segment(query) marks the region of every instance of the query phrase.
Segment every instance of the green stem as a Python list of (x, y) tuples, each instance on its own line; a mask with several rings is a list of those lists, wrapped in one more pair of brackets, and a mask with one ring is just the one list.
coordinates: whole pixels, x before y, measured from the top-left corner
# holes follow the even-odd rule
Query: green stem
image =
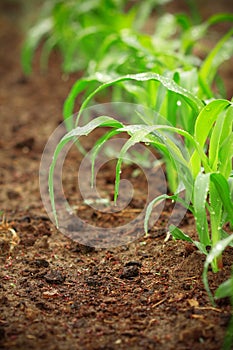
[[(220, 228), (221, 220), (222, 208), (222, 204), (219, 198), (218, 193), (213, 183), (211, 181), (210, 184), (210, 224), (211, 228), (212, 246), (215, 246), (221, 239), (221, 226)], [(222, 260), (222, 256), (221, 254), (215, 258), (212, 263), (212, 266), (213, 272), (217, 272), (223, 268)]]

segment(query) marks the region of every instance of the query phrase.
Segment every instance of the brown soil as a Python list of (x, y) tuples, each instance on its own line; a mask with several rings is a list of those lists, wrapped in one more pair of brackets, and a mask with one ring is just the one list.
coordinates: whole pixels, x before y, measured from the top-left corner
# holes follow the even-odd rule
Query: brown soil
[[(1, 85), (0, 89), (2, 130), (0, 144), (0, 160), (1, 164), (0, 181), (0, 207), (4, 212), (7, 221), (1, 223), (0, 230), (1, 277), (0, 286), (0, 349), (40, 349), (56, 350), (91, 349), (160, 349), (164, 350), (179, 349), (221, 349), (231, 310), (228, 299), (218, 302), (217, 307), (212, 306), (203, 285), (202, 276), (204, 257), (192, 246), (183, 242), (170, 240), (165, 243), (166, 232), (163, 228), (163, 223), (169, 215), (171, 205), (167, 204), (163, 215), (147, 238), (143, 237), (130, 244), (109, 250), (88, 248), (73, 242), (60, 233), (49, 220), (40, 198), (38, 175), (41, 155), (48, 137), (62, 119), (62, 107), (65, 98), (77, 75), (65, 79), (60, 71), (60, 60), (56, 53), (52, 55), (48, 72), (45, 76), (40, 72), (36, 61), (33, 75), (28, 79), (23, 76), (19, 61), (22, 36), (14, 15), (14, 7), (5, 6), (0, 18), (1, 22), (1, 42), (0, 61)], [(224, 270), (217, 274), (209, 273), (210, 284), (213, 291), (229, 276), (232, 263), (230, 248), (224, 255)], [(99, 226), (128, 219), (124, 215), (106, 216), (84, 208), (82, 214), (87, 220), (94, 219)], [(142, 182), (134, 183), (137, 188), (137, 195), (126, 214), (134, 216), (134, 209), (140, 209), (144, 198)], [(184, 230), (195, 237), (195, 229), (192, 218), (188, 213), (183, 223)], [(101, 181), (107, 186), (113, 177), (113, 168), (109, 164)], [(72, 198), (72, 179), (67, 187)], [(76, 159), (70, 159), (71, 165), (76, 166)]]

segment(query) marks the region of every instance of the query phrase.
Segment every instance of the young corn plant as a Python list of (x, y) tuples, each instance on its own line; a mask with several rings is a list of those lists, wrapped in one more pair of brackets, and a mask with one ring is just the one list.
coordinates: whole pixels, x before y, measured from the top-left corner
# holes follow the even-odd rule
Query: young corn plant
[(204, 266), (203, 275), (203, 279), (205, 287), (209, 295), (211, 301), (214, 306), (216, 305), (215, 300), (223, 298), (229, 298), (231, 305), (232, 309), (231, 314), (230, 321), (229, 321), (222, 348), (222, 350), (231, 350), (233, 342), (233, 268), (232, 270), (230, 278), (219, 285), (219, 286), (215, 292), (214, 297), (210, 289), (208, 281), (208, 274), (207, 276), (209, 266), (227, 247), (232, 244), (233, 240), (233, 233), (231, 235), (219, 241), (211, 250), (206, 259)]
[[(211, 96), (206, 94), (203, 88), (202, 80), (204, 79), (205, 83), (209, 90), (216, 75), (218, 61), (219, 65), (223, 60), (223, 56), (228, 58), (233, 54), (232, 47), (223, 55), (224, 43), (232, 43), (232, 39), (228, 34), (220, 40), (202, 63), (199, 69), (193, 68), (184, 70), (180, 68), (172, 70), (166, 70), (159, 79), (164, 79), (162, 84), (154, 79), (150, 79), (150, 73), (144, 73), (132, 76), (131, 74), (129, 80), (126, 76), (122, 76), (112, 79), (112, 74), (97, 73), (93, 75), (79, 79), (72, 88), (65, 102), (63, 112), (66, 125), (68, 130), (72, 130), (73, 126), (70, 116), (74, 113), (74, 108), (75, 102), (80, 93), (86, 91), (87, 100), (91, 100), (96, 96), (96, 92), (91, 93), (101, 82), (102, 84), (98, 91), (105, 90), (108, 85), (111, 85), (113, 93), (112, 97), (112, 101), (125, 101), (132, 102), (143, 105), (147, 108), (150, 108), (160, 114), (167, 119), (168, 123), (174, 126), (179, 127), (187, 131), (194, 136), (194, 129), (195, 121), (199, 111), (203, 106), (202, 100)], [(188, 103), (184, 103), (183, 97), (184, 89), (186, 94), (199, 95), (199, 99), (194, 97), (197, 107), (194, 107)], [(175, 83), (183, 88), (182, 94), (174, 94), (167, 86)], [(170, 171), (168, 175), (170, 178), (170, 186), (172, 181), (176, 177), (174, 172)], [(141, 81), (141, 86), (134, 84), (134, 81)], [(170, 188), (174, 191), (175, 184)], [(185, 138), (185, 144), (190, 142)]]
[[(194, 240), (170, 221), (169, 231), (175, 239), (182, 239), (193, 243), (207, 256), (203, 274), (204, 283), (213, 303), (214, 299), (210, 291), (207, 278), (208, 265), (211, 265), (214, 272), (222, 268), (222, 254), (226, 247), (233, 244), (233, 177), (232, 166), (233, 144), (233, 107), (231, 102), (224, 99), (225, 92), (217, 72), (221, 64), (232, 56), (233, 52), (232, 28), (221, 38), (203, 61), (193, 54), (198, 42), (205, 37), (209, 27), (220, 22), (233, 21), (233, 14), (217, 14), (202, 23), (195, 7), (195, 2), (189, 1), (193, 7), (194, 21), (185, 15), (163, 15), (157, 21), (152, 34), (146, 34), (142, 28), (152, 9), (167, 0), (139, 2), (125, 12), (126, 1), (89, 0), (84, 2), (71, 0), (46, 1), (39, 23), (31, 29), (22, 52), (22, 60), (24, 71), (30, 74), (34, 52), (39, 44), (43, 41), (42, 58), (42, 65), (45, 69), (51, 51), (56, 47), (63, 55), (63, 69), (66, 73), (83, 70), (85, 76), (75, 83), (64, 105), (64, 116), (68, 132), (57, 145), (49, 172), (49, 186), (51, 205), (57, 226), (59, 226), (54, 190), (54, 173), (59, 154), (68, 142), (89, 134), (96, 128), (107, 127), (112, 129), (98, 140), (93, 148), (92, 159), (93, 170), (98, 152), (110, 138), (118, 134), (127, 133), (129, 138), (120, 151), (116, 167), (115, 196), (117, 202), (122, 162), (127, 151), (136, 143), (149, 144), (160, 152), (166, 165), (167, 177), (171, 194), (164, 193), (153, 200), (148, 206), (145, 218), (145, 230), (147, 234), (150, 217), (154, 206), (162, 200), (169, 199), (182, 204), (194, 214), (198, 240)], [(150, 108), (154, 113), (147, 113), (136, 108), (137, 123), (129, 125), (107, 116), (100, 116), (85, 125), (80, 126), (79, 119), (88, 104), (96, 98), (101, 91), (105, 91), (108, 87), (112, 87), (112, 100), (117, 101), (128, 101)], [(232, 277), (217, 288), (214, 298), (230, 297), (233, 305)], [(85, 90), (84, 100), (77, 118), (73, 123), (70, 117), (74, 112), (75, 99)], [(233, 317), (225, 341), (224, 350), (230, 349), (232, 341)], [(181, 136), (184, 141), (181, 147), (176, 141), (175, 135)], [(217, 94), (212, 88), (214, 83), (218, 84)], [(185, 189), (185, 200), (180, 194)]]
[[(87, 97), (81, 107), (75, 123), (75, 128), (66, 134), (58, 145), (50, 169), (49, 187), (53, 212), (57, 219), (53, 188), (53, 173), (59, 153), (66, 143), (76, 137), (89, 134), (96, 128), (104, 125), (112, 128), (113, 132), (108, 134), (97, 143), (99, 149), (111, 136), (123, 132), (129, 134), (129, 139), (125, 144), (120, 153), (116, 168), (115, 200), (117, 200), (119, 186), (121, 166), (124, 156), (131, 146), (140, 142), (151, 145), (160, 151), (166, 162), (167, 170), (176, 175), (176, 182), (173, 178), (169, 183), (172, 196), (164, 194), (154, 199), (148, 206), (145, 221), (145, 231), (147, 232), (149, 219), (153, 206), (160, 201), (167, 198), (183, 203), (194, 214), (198, 236), (198, 241), (194, 241), (174, 225), (170, 225), (170, 231), (173, 237), (193, 242), (207, 256), (209, 247), (213, 247), (223, 238), (227, 237), (229, 233), (225, 227), (228, 223), (233, 226), (232, 177), (233, 133), (232, 134), (233, 120), (233, 107), (230, 101), (222, 99), (213, 100), (206, 104), (191, 93), (177, 84), (172, 80), (157, 74), (146, 74), (128, 75), (103, 84)], [(195, 119), (193, 133), (171, 125), (158, 125), (147, 115), (141, 115), (142, 124), (126, 125), (112, 118), (104, 116), (95, 119), (86, 125), (79, 127), (79, 119), (83, 111), (94, 96), (102, 90), (115, 84), (122, 84), (129, 81), (134, 82), (151, 82), (155, 81), (168, 90), (169, 95), (187, 105)], [(213, 271), (217, 271), (222, 268), (221, 253), (211, 263)], [(178, 147), (172, 136), (167, 135), (180, 134), (184, 139), (184, 150)], [(183, 201), (179, 195), (180, 188), (186, 188), (186, 201)], [(165, 119), (169, 120), (168, 115), (164, 115)], [(172, 113), (171, 108), (166, 110)]]
[[(139, 86), (131, 83), (132, 81), (119, 74), (131, 71), (129, 66), (136, 67), (135, 70), (142, 73), (146, 71), (150, 68), (150, 73), (155, 73), (164, 76), (164, 80), (173, 81), (202, 100), (208, 100), (215, 97), (212, 87), (218, 76), (217, 72), (221, 64), (233, 55), (233, 30), (231, 30), (221, 38), (203, 61), (198, 60), (198, 65), (195, 61), (192, 55), (192, 62), (186, 52), (187, 49), (181, 47), (177, 51), (177, 45), (168, 52), (166, 48), (170, 42), (167, 35), (163, 34), (156, 35), (157, 40), (161, 40), (160, 45), (153, 45), (153, 36), (146, 36), (143, 33), (137, 36), (124, 32), (124, 45), (120, 51), (116, 48), (126, 59), (122, 65), (116, 57), (114, 58), (115, 66), (109, 65), (110, 69), (106, 68), (108, 65), (105, 59), (109, 62), (107, 51), (109, 47), (105, 48), (104, 61), (100, 59), (99, 63), (89, 75), (78, 80), (72, 88), (65, 102), (63, 114), (65, 120), (69, 120), (74, 111), (75, 100), (83, 92), (85, 97), (92, 96), (92, 91), (100, 85), (114, 80), (116, 82), (112, 86), (112, 101), (125, 101), (138, 103), (152, 109), (166, 117), (170, 124), (180, 127), (189, 132), (193, 135), (196, 117), (195, 110), (186, 104), (182, 103), (182, 98), (169, 92), (165, 86), (148, 79), (144, 79), (144, 83)], [(210, 24), (216, 23), (225, 20), (233, 20), (233, 16), (225, 14), (212, 16), (205, 24), (202, 24), (200, 32), (204, 32)], [(124, 48), (128, 50), (130, 46), (130, 51), (124, 56)], [(69, 131), (74, 125), (68, 125), (67, 121), (67, 127)], [(124, 83), (120, 84), (123, 78)], [(132, 62), (132, 57), (136, 61)], [(225, 96), (224, 91), (221, 95)], [(194, 39), (190, 45), (193, 45)], [(177, 53), (183, 51), (182, 54)]]
[[(212, 98), (211, 85), (216, 75), (218, 68), (232, 53), (232, 46), (231, 32), (226, 34), (211, 53), (202, 65), (202, 61), (192, 54), (197, 42), (205, 36), (210, 26), (217, 23), (227, 21), (233, 21), (233, 14), (220, 14), (210, 17), (207, 21), (195, 25), (187, 15), (177, 15), (165, 14), (156, 19), (152, 34), (147, 34), (141, 30), (152, 9), (168, 1), (164, 0), (146, 1), (134, 4), (129, 10), (125, 11), (127, 1), (90, 0), (83, 2), (75, 0), (61, 1), (45, 1), (40, 21), (29, 32), (22, 51), (22, 63), (25, 73), (31, 72), (33, 54), (39, 43), (43, 41), (42, 60), (42, 65), (45, 69), (51, 51), (56, 48), (60, 51), (63, 57), (63, 69), (66, 73), (83, 70), (86, 77), (101, 83), (118, 76), (129, 73), (134, 74), (148, 71), (160, 74), (166, 74), (170, 77), (178, 70), (180, 70), (179, 84), (187, 88), (197, 90), (200, 98)], [(119, 98), (119, 91), (115, 93), (115, 98)], [(201, 65), (200, 75), (197, 71)], [(220, 94), (224, 96), (224, 90)]]
[[(109, 67), (118, 61), (118, 66), (124, 64), (126, 53), (122, 52), (122, 45), (124, 50), (124, 43), (123, 39), (125, 31), (127, 38), (127, 32), (133, 33), (138, 31), (143, 25), (150, 14), (152, 9), (171, 0), (148, 0), (141, 3), (129, 6), (129, 2), (124, 0), (88, 0), (84, 2), (79, 0), (46, 0), (42, 9), (38, 23), (32, 27), (27, 36), (22, 52), (22, 62), (25, 73), (30, 73), (32, 68), (32, 59), (36, 48), (43, 40), (42, 61), (42, 66), (44, 69), (47, 65), (48, 58), (52, 50), (57, 49), (61, 52), (63, 59), (63, 70), (68, 73), (73, 71), (88, 70), (92, 71), (102, 58), (104, 66), (106, 63)], [(128, 55), (132, 54), (131, 45), (129, 45), (129, 50)], [(114, 47), (113, 51), (106, 55), (113, 45)]]

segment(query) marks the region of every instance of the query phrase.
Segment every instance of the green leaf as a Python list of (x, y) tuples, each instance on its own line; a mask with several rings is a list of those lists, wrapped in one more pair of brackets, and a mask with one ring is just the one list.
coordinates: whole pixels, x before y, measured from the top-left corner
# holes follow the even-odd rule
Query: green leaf
[(195, 132), (194, 136), (200, 144), (202, 148), (203, 147), (209, 134), (214, 122), (215, 122), (220, 113), (226, 109), (226, 107), (230, 105), (230, 102), (226, 100), (221, 99), (217, 99), (217, 100), (212, 101), (202, 109), (200, 113), (197, 118), (195, 126)]
[(169, 228), (169, 230), (174, 239), (184, 240), (185, 241), (193, 243), (193, 240), (187, 235), (183, 233), (184, 232), (180, 230), (180, 229), (173, 225), (170, 225)]
[[(180, 178), (183, 182), (185, 186), (187, 193), (191, 195), (193, 188), (193, 178), (191, 174), (190, 169), (189, 163), (186, 159), (185, 154), (185, 146), (182, 146), (180, 149), (173, 140), (171, 136), (167, 137), (162, 131), (166, 131), (179, 134), (189, 141), (197, 150), (199, 156), (202, 162), (205, 166), (208, 171), (212, 170), (208, 166), (207, 162), (207, 158), (204, 152), (196, 141), (190, 134), (185, 131), (181, 129), (165, 125), (146, 126), (144, 125), (130, 125), (124, 127), (119, 131), (125, 131), (129, 133), (133, 134), (141, 130), (147, 130), (148, 135), (145, 134), (144, 139), (141, 139), (141, 142), (148, 142), (159, 148), (165, 155), (173, 161)], [(161, 148), (161, 144), (165, 145), (165, 148)]]
[(195, 181), (194, 187), (193, 202), (194, 211), (195, 215), (196, 225), (200, 241), (200, 242), (206, 246), (211, 245), (211, 244), (208, 227), (206, 208), (207, 195), (209, 190), (209, 186), (210, 176), (209, 174), (205, 174), (199, 173)]
[(50, 166), (49, 173), (49, 181), (48, 179), (49, 189), (50, 199), (53, 213), (57, 227), (59, 227), (56, 209), (56, 206), (54, 192), (54, 172), (58, 157), (60, 153), (64, 147), (69, 141), (76, 140), (81, 136), (86, 136), (94, 130), (95, 128), (103, 126), (107, 126), (111, 127), (116, 128), (122, 127), (122, 124), (112, 118), (103, 116), (96, 118), (83, 127), (78, 127), (67, 133), (59, 142), (55, 150), (53, 158)]
[(215, 298), (218, 299), (228, 297), (233, 297), (233, 277), (231, 277), (220, 285), (217, 289), (215, 293)]
[[(219, 165), (220, 156), (219, 155), (221, 144), (224, 140), (225, 141), (228, 136), (232, 135), (233, 112), (232, 106), (229, 106), (228, 108), (221, 113), (220, 114), (217, 118), (211, 134), (209, 148), (209, 163), (213, 171), (217, 171), (217, 169)], [(229, 162), (228, 161), (227, 156), (223, 161)], [(228, 147), (231, 149), (230, 145), (228, 143)]]
[(75, 102), (76, 97), (90, 85), (97, 82), (97, 79), (94, 77), (90, 77), (86, 78), (83, 78), (78, 80), (73, 86), (68, 96), (65, 101), (63, 109), (63, 114), (67, 130), (70, 131), (74, 126), (73, 121), (72, 123), (71, 117), (74, 112), (74, 108)]
[[(227, 331), (226, 331), (222, 348), (222, 350), (232, 350), (233, 338), (233, 315), (231, 315), (231, 317), (227, 327)], [(231, 303), (232, 305), (232, 302)]]
[(214, 25), (218, 23), (225, 22), (233, 22), (233, 14), (229, 13), (217, 13), (219, 14), (215, 14), (208, 19), (207, 21), (208, 25)]
[(45, 35), (47, 35), (52, 28), (53, 25), (51, 17), (42, 20), (35, 26), (29, 31), (25, 42), (22, 49), (21, 55), (21, 59), (23, 70), (25, 74), (30, 74), (32, 69), (32, 58), (35, 51), (39, 43)]
[[(203, 108), (196, 119), (194, 135), (195, 140), (199, 143), (200, 147), (203, 148), (207, 140), (207, 138), (212, 128), (214, 123), (220, 114), (222, 112), (230, 105), (230, 101), (219, 99), (211, 102)], [(200, 170), (201, 162), (199, 155), (197, 150), (195, 150), (192, 155), (190, 162), (194, 177), (196, 177)]]
[(168, 199), (175, 200), (177, 197), (177, 195), (170, 196), (166, 194), (164, 194), (157, 197), (150, 202), (146, 209), (146, 212), (144, 222), (144, 230), (147, 236), (148, 232), (148, 227), (149, 219), (151, 215), (153, 208), (156, 204), (158, 204), (166, 199)]
[[(231, 38), (233, 33), (233, 29), (223, 36), (214, 48), (209, 54), (203, 63), (201, 68), (199, 72), (199, 77), (204, 88), (208, 96), (206, 97), (210, 98), (213, 96), (213, 92), (212, 92), (210, 87), (213, 80), (216, 74), (218, 68), (223, 62), (227, 60), (232, 56), (233, 52), (233, 39)], [(198, 94), (201, 94), (200, 90)]]
[(230, 189), (228, 182), (221, 173), (213, 173), (209, 175), (212, 182), (213, 182), (218, 193), (219, 198), (220, 198), (225, 209), (228, 213), (231, 224), (233, 224), (233, 206)]
[(226, 178), (229, 176), (230, 176), (232, 169), (232, 165), (233, 147), (233, 133), (227, 137), (222, 144), (220, 149), (219, 156), (219, 172), (223, 174)]
[[(146, 211), (144, 222), (144, 230), (147, 235), (148, 233), (148, 227), (149, 219), (151, 215), (153, 207), (161, 202), (166, 199), (170, 199), (171, 200), (176, 201), (182, 204), (185, 208), (190, 209), (192, 209), (189, 207), (189, 203), (187, 203), (181, 198), (180, 198), (178, 194), (171, 195), (163, 194), (162, 194), (151, 201), (148, 205)], [(174, 225), (170, 225), (171, 228), (175, 227)]]
[[(154, 73), (140, 73), (138, 74), (126, 75), (109, 81), (103, 84), (91, 93), (89, 95), (84, 101), (80, 109), (79, 114), (77, 118), (76, 125), (77, 125), (79, 117), (82, 112), (86, 107), (90, 101), (96, 94), (110, 86), (126, 81), (135, 81), (139, 82), (152, 81), (158, 81), (170, 91), (172, 91), (177, 94), (181, 96), (187, 104), (189, 104), (197, 115), (202, 108), (203, 104), (200, 100), (187, 90), (183, 88), (178, 85), (171, 79), (165, 77), (161, 75)], [(74, 104), (74, 100), (77, 95), (74, 90), (68, 102)]]
[(210, 299), (213, 305), (215, 305), (214, 299), (209, 287), (208, 278), (208, 270), (209, 266), (213, 261), (215, 259), (220, 255), (223, 253), (223, 252), (227, 247), (233, 240), (233, 233), (226, 238), (220, 241), (213, 247), (212, 248), (206, 259), (204, 266), (203, 273), (202, 278), (203, 276), (203, 282)]
[[(119, 155), (116, 167), (116, 178), (115, 182), (114, 201), (116, 202), (118, 196), (119, 190), (120, 177), (121, 169), (121, 165), (123, 161), (123, 159), (126, 153), (129, 149), (130, 148), (137, 143), (141, 142), (148, 133), (148, 130), (144, 130), (142, 127), (141, 130), (138, 131), (132, 135), (130, 139), (126, 141), (121, 150)], [(121, 131), (122, 129), (118, 130)]]
[(91, 155), (92, 167), (92, 173), (91, 184), (93, 187), (94, 181), (94, 173), (95, 161), (98, 154), (98, 153), (103, 146), (105, 142), (114, 136), (120, 133), (119, 132), (118, 130), (111, 130), (98, 139), (93, 148), (92, 149)]
[(220, 173), (221, 173), (227, 178), (230, 176), (232, 169), (233, 145), (233, 105), (230, 105), (227, 110), (226, 112), (226, 116), (224, 119), (224, 124), (222, 130), (221, 138), (220, 142), (219, 159), (218, 158), (219, 163), (219, 167), (218, 169)]

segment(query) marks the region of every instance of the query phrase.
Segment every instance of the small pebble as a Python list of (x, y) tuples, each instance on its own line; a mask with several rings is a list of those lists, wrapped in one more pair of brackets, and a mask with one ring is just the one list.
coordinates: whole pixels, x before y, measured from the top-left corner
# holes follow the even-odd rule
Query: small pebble
[(125, 266), (121, 275), (120, 274), (120, 278), (129, 279), (131, 279), (138, 276), (139, 274), (139, 267), (134, 265), (132, 266)]
[(48, 237), (49, 236), (45, 235), (42, 237), (37, 239), (35, 243), (34, 242), (34, 247), (37, 248), (45, 249), (49, 249), (49, 246)]
[(101, 285), (101, 283), (97, 278), (89, 277), (87, 278), (86, 279), (86, 283), (87, 285), (92, 287), (96, 287)]
[(40, 268), (42, 267), (46, 267), (46, 269), (49, 265), (49, 262), (47, 260), (43, 259), (37, 259), (33, 261), (33, 265), (34, 265)]
[(51, 270), (51, 271), (47, 273), (44, 277), (47, 283), (52, 284), (62, 284), (65, 280), (65, 276), (59, 271), (55, 270)]
[(95, 248), (91, 246), (88, 246), (80, 244), (76, 244), (74, 248), (71, 250), (74, 252), (83, 254), (87, 254), (91, 253), (95, 251)]
[(135, 266), (142, 267), (142, 263), (140, 262), (134, 261), (130, 261), (128, 262), (124, 265), (125, 267), (130, 266)]
[(28, 150), (32, 150), (35, 142), (35, 139), (32, 137), (28, 137), (30, 138), (27, 138), (22, 141), (15, 144), (15, 148), (18, 149), (22, 149), (27, 148)]

